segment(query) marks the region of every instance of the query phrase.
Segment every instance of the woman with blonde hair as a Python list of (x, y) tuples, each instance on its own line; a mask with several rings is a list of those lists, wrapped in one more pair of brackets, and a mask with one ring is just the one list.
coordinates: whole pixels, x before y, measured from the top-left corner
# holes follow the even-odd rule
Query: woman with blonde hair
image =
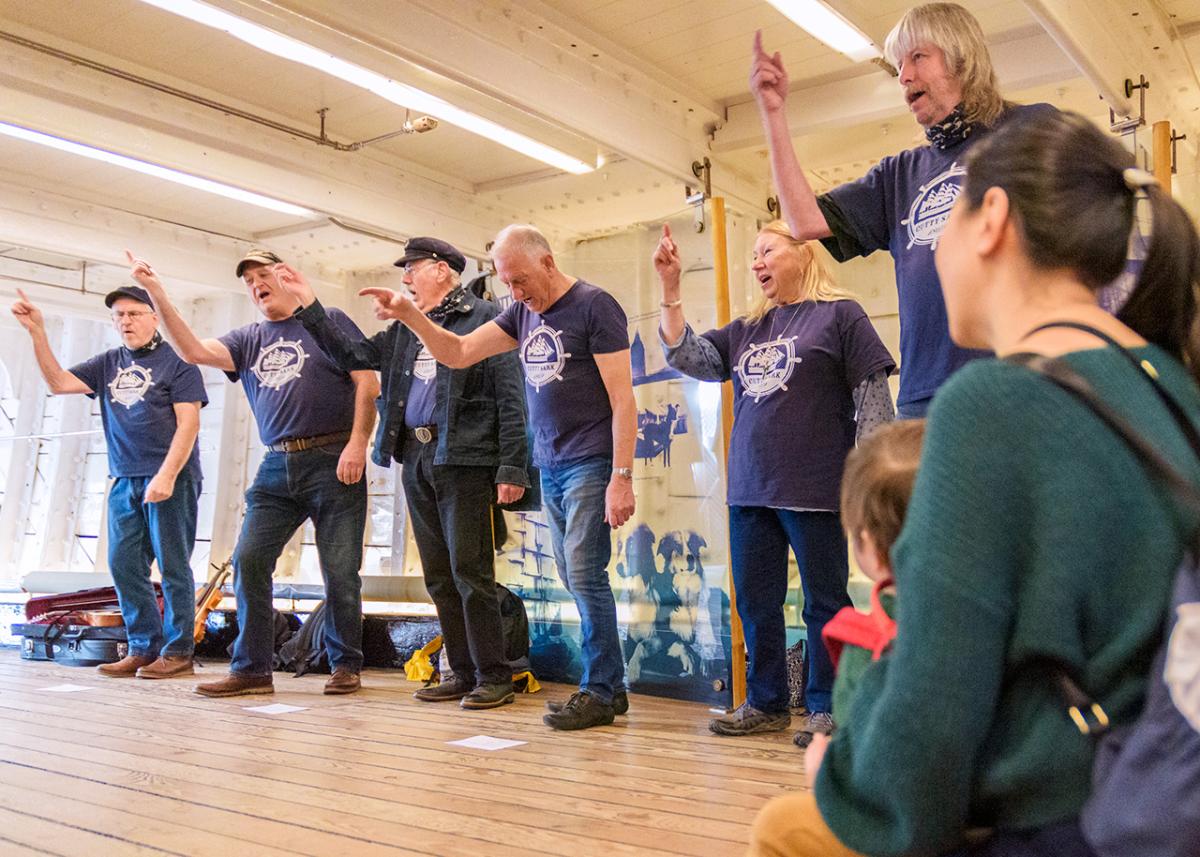
[(746, 702), (733, 712), (710, 721), (710, 730), (724, 736), (786, 730), (790, 725), (786, 671), (786, 630), (783, 609), (787, 594), (788, 547), (795, 553), (800, 573), (810, 657), (805, 703), (809, 713), (807, 728), (796, 735), (796, 744), (806, 747), (814, 733), (832, 731), (830, 711), (833, 670), (820, 636), (824, 623), (850, 602), (846, 589), (848, 573), (847, 546), (838, 513), (840, 483), (845, 457), (858, 436), (894, 416), (886, 378), (896, 366), (859, 303), (837, 290), (813, 243), (796, 240), (781, 220), (765, 226), (756, 239), (752, 269), (763, 294), (754, 310), (724, 327), (698, 335), (685, 323), (680, 286), (681, 267), (678, 249), (666, 224), (653, 259), (662, 284), (661, 336), (669, 365), (698, 380), (734, 382), (734, 422), (728, 455), (727, 502), (729, 506), (731, 568), (750, 661)]

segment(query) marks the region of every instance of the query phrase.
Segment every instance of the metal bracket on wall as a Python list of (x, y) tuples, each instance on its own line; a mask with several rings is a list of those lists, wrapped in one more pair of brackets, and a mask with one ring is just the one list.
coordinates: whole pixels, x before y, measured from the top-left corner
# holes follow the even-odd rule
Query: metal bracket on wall
[(1172, 130), (1170, 138), (1171, 150), (1171, 173), (1174, 174), (1178, 173), (1177, 166), (1177, 142), (1188, 138), (1186, 134), (1177, 134)]
[(1135, 84), (1127, 77), (1124, 83), (1124, 93), (1127, 98), (1131, 98), (1136, 90), (1139, 94), (1139, 114), (1135, 117), (1127, 117), (1118, 121), (1115, 113), (1110, 106), (1110, 130), (1116, 133), (1125, 133), (1138, 127), (1145, 125), (1145, 92), (1151, 87), (1144, 75), (1139, 75), (1139, 83)]

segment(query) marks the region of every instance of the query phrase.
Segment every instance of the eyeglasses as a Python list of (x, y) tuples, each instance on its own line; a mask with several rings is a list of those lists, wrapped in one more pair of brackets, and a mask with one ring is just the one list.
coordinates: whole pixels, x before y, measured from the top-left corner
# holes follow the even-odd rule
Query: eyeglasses
[(414, 274), (421, 266), (431, 262), (436, 264), (435, 260), (429, 259), (422, 259), (406, 264), (402, 269), (405, 275), (410, 276)]
[(142, 316), (153, 315), (154, 311), (141, 311), (135, 310), (125, 311), (117, 310), (112, 312), (112, 317), (115, 321), (119, 321), (124, 318), (136, 319)]

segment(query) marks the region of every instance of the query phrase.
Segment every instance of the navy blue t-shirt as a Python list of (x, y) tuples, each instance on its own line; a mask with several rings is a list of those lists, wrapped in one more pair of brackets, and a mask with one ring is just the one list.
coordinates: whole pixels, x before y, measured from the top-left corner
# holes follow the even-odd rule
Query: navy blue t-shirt
[(538, 466), (547, 467), (563, 465), (592, 456), (613, 456), (612, 415), (608, 394), (593, 356), (630, 349), (626, 315), (617, 301), (605, 291), (580, 279), (542, 315), (531, 312), (523, 303), (514, 302), (495, 319), (498, 326), (518, 343), (518, 353), (524, 370), (530, 421), (534, 434), (534, 461)]
[(436, 402), (436, 361), (422, 343), (414, 361), (412, 381), (410, 386), (409, 395), (405, 408), (405, 425), (409, 428), (434, 424), (434, 410)]
[[(200, 369), (181, 359), (169, 343), (161, 340), (155, 348), (134, 351), (121, 347), (101, 353), (68, 370), (94, 391), (89, 396), (99, 401), (106, 442), (110, 476), (115, 477), (151, 477), (157, 473), (170, 447), (177, 425), (173, 404), (195, 402), (208, 404)], [(199, 482), (201, 476), (198, 448), (195, 444), (181, 473)]]
[(852, 300), (795, 303), (773, 308), (753, 325), (743, 318), (702, 335), (717, 347), (734, 388), (734, 419), (728, 457), (727, 504), (815, 510), (837, 510), (845, 457), (855, 442), (853, 390), (874, 372), (895, 370), (895, 363), (860, 305)]
[[(861, 179), (842, 185), (821, 196), (822, 203), (832, 203), (838, 217), (826, 212), (834, 237), (823, 242), (839, 261), (887, 249), (894, 259), (899, 300), (901, 377), (898, 404), (927, 400), (958, 367), (989, 352), (959, 348), (950, 339), (946, 309), (934, 263), (934, 251), (950, 212), (960, 193), (966, 170), (965, 159), (972, 146), (986, 137), (987, 129), (977, 129), (962, 143), (943, 150), (924, 145), (883, 159)], [(1000, 119), (999, 125), (1056, 109), (1045, 103), (1010, 108)]]
[[(353, 425), (355, 389), (351, 377), (328, 358), (298, 320), (290, 318), (280, 321), (263, 320), (240, 327), (219, 338), (232, 355), (235, 371), (226, 374), (234, 381), (240, 380), (257, 423), (262, 444), (269, 445), (288, 439), (305, 438), (351, 430)], [(335, 308), (326, 308), (329, 318), (354, 340), (363, 338), (360, 328), (343, 312)]]

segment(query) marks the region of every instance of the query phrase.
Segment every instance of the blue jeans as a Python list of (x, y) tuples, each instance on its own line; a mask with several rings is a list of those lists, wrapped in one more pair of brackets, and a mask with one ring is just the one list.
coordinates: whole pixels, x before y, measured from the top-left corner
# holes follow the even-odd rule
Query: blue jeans
[(561, 580), (574, 599), (581, 617), (583, 668), (580, 687), (604, 702), (611, 703), (615, 690), (624, 690), (624, 662), (617, 627), (615, 599), (610, 585), (607, 566), (611, 557), (611, 529), (604, 519), (606, 490), (611, 477), (612, 461), (605, 457), (593, 457), (566, 465), (541, 468), (543, 501), (548, 520), (557, 569)]
[(311, 517), (325, 590), (328, 618), (325, 633), (325, 647), (331, 666), (358, 672), (362, 665), (361, 564), (367, 493), (365, 477), (350, 486), (339, 481), (335, 471), (343, 446), (336, 444), (295, 453), (267, 452), (246, 495), (246, 512), (233, 559), (239, 628), (230, 671), (242, 676), (264, 676), (272, 673), (274, 637), (272, 603), (274, 566), (289, 539), (305, 520)]
[[(185, 474), (179, 474), (171, 497), (161, 502), (144, 503), (144, 491), (152, 477), (116, 477), (109, 494), (107, 529), (109, 566), (127, 630), (129, 654), (144, 657), (190, 657), (194, 649), (195, 587), (190, 561), (195, 539), (200, 483)], [(154, 589), (150, 580), (150, 565), (157, 558), (163, 585), (164, 609), (161, 618)]]
[(925, 418), (932, 401), (932, 397), (919, 400), (897, 405), (897, 418), (902, 420), (913, 419), (920, 419)]
[(788, 691), (786, 669), (786, 631), (783, 607), (787, 597), (787, 560), (789, 546), (796, 555), (804, 601), (802, 615), (807, 629), (809, 668), (804, 702), (810, 712), (830, 712), (834, 669), (821, 635), (823, 627), (841, 608), (852, 604), (847, 592), (849, 551), (838, 514), (831, 512), (802, 512), (761, 507), (729, 506), (731, 571), (749, 659), (747, 699), (751, 706), (765, 712), (776, 713), (788, 711)]

